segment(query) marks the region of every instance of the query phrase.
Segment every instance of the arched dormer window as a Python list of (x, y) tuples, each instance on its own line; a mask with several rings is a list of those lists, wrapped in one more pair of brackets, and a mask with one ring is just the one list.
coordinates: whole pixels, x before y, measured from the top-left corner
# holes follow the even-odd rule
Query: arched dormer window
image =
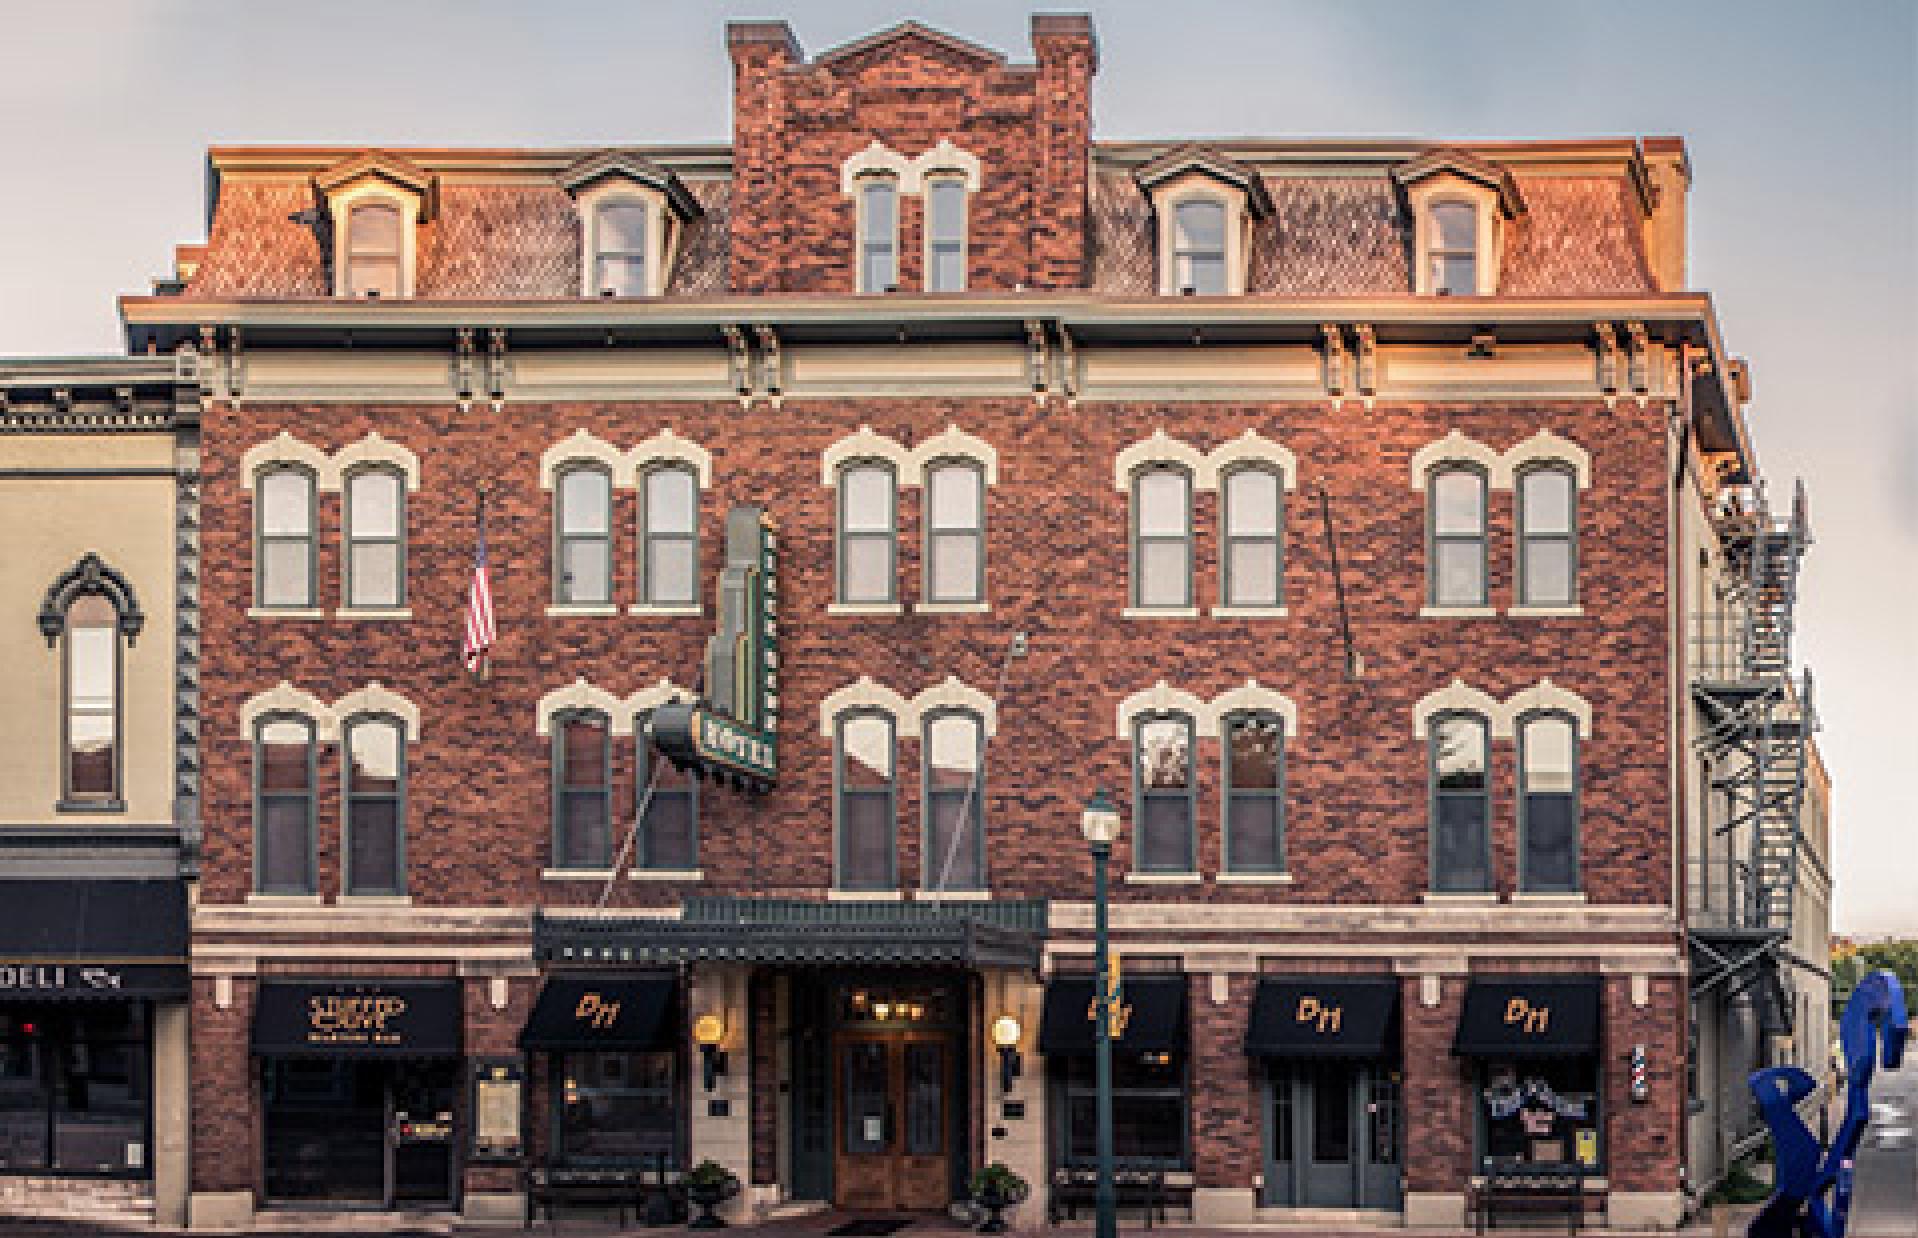
[(1247, 289), (1251, 243), (1256, 221), (1270, 217), (1274, 206), (1260, 171), (1203, 144), (1183, 144), (1169, 149), (1136, 169), (1134, 179), (1151, 203), (1156, 218), (1158, 290), (1165, 295), (1240, 295)]
[(1478, 294), (1478, 207), (1473, 203), (1443, 199), (1429, 206), (1431, 244), (1427, 251), (1428, 275), (1433, 295), (1470, 296)]
[(364, 200), (353, 205), (348, 212), (344, 280), (346, 295), (353, 297), (397, 297), (403, 295), (402, 267), (403, 261), (402, 211), (396, 203), (382, 200)]
[(368, 151), (351, 157), (315, 175), (313, 183), (331, 223), (333, 286), (335, 295), (345, 297), (410, 297), (414, 295), (417, 226), (432, 219), (437, 197), (437, 177), (417, 165), (384, 151)]
[(617, 149), (589, 153), (560, 174), (559, 183), (577, 201), (580, 224), (581, 293), (585, 296), (641, 297), (662, 295), (689, 224), (703, 214), (700, 204), (671, 169)]
[(1391, 169), (1391, 177), (1403, 190), (1414, 233), (1414, 291), (1422, 295), (1489, 296), (1497, 293), (1505, 223), (1525, 213), (1525, 202), (1516, 180), (1505, 168), (1465, 149), (1432, 148)]
[(123, 807), (122, 763), (124, 679), (122, 664), (122, 637), (130, 644), (143, 628), (144, 618), (128, 580), (91, 552), (55, 580), (43, 599), (37, 622), (50, 648), (58, 647), (61, 659), (61, 809), (76, 811), (115, 811)]
[(638, 198), (621, 195), (598, 202), (591, 214), (591, 292), (603, 296), (628, 297), (649, 295), (653, 286), (648, 269), (650, 221), (647, 204)]
[(892, 291), (898, 284), (898, 214), (899, 183), (896, 177), (881, 172), (860, 176), (857, 182), (858, 222), (858, 293), (876, 293)]
[(1173, 290), (1179, 294), (1222, 295), (1228, 291), (1227, 272), (1227, 212), (1225, 204), (1216, 198), (1198, 197), (1180, 201), (1173, 210)]

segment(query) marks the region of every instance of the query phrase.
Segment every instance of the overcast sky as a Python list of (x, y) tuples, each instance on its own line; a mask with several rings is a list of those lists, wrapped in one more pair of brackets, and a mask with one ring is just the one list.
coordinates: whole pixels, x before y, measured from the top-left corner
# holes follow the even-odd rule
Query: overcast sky
[[(1909, 0), (1853, 0), (1840, 4), (1616, 0), (1612, 3), (1115, 0), (1087, 5), (1095, 15), (1104, 66), (1095, 91), (1095, 130), (1102, 138), (1243, 135), (1527, 138), (1683, 134), (1696, 170), (1690, 205), (1691, 285), (1714, 293), (1730, 350), (1751, 359), (1757, 385), (1752, 417), (1762, 466), (1782, 495), (1800, 475), (1809, 482), (1817, 542), (1806, 567), (1800, 649), (1817, 673), (1825, 753), (1834, 776), (1839, 927), (1918, 933), (1918, 199), (1918, 5)], [(7, 0), (0, 63), (0, 355), (100, 353), (120, 348), (111, 298), (166, 270), (173, 243), (203, 239), (203, 147), (223, 141), (502, 145), (725, 140), (731, 135), (724, 19), (783, 15), (812, 52), (913, 16), (1026, 59), (1028, 5), (1007, 0), (623, 0), (607, 3), (376, 0), (90, 3), (85, 0)]]

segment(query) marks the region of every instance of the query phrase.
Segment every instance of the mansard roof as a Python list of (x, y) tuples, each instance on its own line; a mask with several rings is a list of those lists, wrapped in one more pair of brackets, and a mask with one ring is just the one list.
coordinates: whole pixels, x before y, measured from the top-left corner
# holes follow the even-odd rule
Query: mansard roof
[(1165, 181), (1190, 173), (1201, 174), (1244, 193), (1248, 210), (1254, 218), (1264, 218), (1272, 212), (1272, 201), (1263, 179), (1256, 170), (1225, 155), (1213, 147), (1200, 143), (1182, 143), (1141, 165), (1133, 174), (1139, 185), (1149, 193)]

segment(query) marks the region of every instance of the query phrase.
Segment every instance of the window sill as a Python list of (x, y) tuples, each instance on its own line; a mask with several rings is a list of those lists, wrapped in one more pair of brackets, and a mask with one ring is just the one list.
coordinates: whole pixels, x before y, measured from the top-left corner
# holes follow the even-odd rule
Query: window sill
[(626, 614), (638, 616), (675, 617), (699, 617), (704, 615), (703, 607), (697, 603), (687, 604), (651, 604), (641, 603), (628, 606)]
[(835, 888), (827, 891), (827, 901), (832, 902), (894, 902), (903, 901), (903, 892), (899, 890), (848, 890)]
[(54, 811), (59, 814), (117, 814), (127, 812), (126, 801), (116, 798), (111, 799), (85, 800), (61, 799), (54, 804)]
[(1420, 895), (1421, 903), (1431, 905), (1492, 906), (1497, 904), (1499, 898), (1495, 892), (1440, 892), (1428, 891)]
[(1587, 894), (1580, 892), (1544, 893), (1540, 892), (1515, 892), (1508, 898), (1511, 905), (1552, 906), (1566, 906), (1583, 905), (1588, 902)]
[(1586, 613), (1581, 605), (1561, 606), (1546, 606), (1514, 605), (1506, 611), (1507, 615), (1517, 617), (1581, 617)]
[(246, 614), (248, 618), (259, 619), (320, 620), (326, 618), (326, 613), (322, 608), (259, 607), (248, 607)]
[(414, 617), (412, 610), (406, 607), (392, 608), (364, 608), (344, 607), (334, 612), (334, 618), (357, 621), (395, 621), (410, 620)]
[(1289, 872), (1255, 873), (1236, 873), (1229, 872), (1218, 874), (1215, 879), (1219, 884), (1262, 885), (1289, 885), (1294, 883), (1295, 877)]
[(990, 889), (966, 890), (930, 890), (922, 889), (914, 892), (913, 896), (915, 901), (928, 902), (989, 902), (993, 898)]
[(1283, 605), (1275, 606), (1243, 606), (1221, 605), (1211, 608), (1210, 615), (1216, 618), (1289, 618), (1289, 608)]
[(336, 900), (336, 906), (392, 907), (413, 905), (413, 898), (407, 894), (341, 894)]
[(548, 868), (540, 870), (540, 880), (555, 881), (593, 881), (604, 882), (614, 877), (614, 870), (610, 868), (598, 869), (563, 869)]
[(619, 608), (613, 604), (554, 603), (547, 606), (545, 612), (548, 617), (599, 617), (616, 616), (619, 612)]
[(323, 906), (322, 896), (318, 893), (306, 894), (249, 892), (244, 900), (247, 905), (264, 906)]
[(1136, 872), (1130, 871), (1123, 875), (1123, 881), (1128, 884), (1153, 885), (1197, 885), (1203, 880), (1198, 872), (1186, 873)]
[(1417, 615), (1422, 618), (1480, 618), (1497, 617), (1499, 613), (1495, 607), (1487, 606), (1445, 606), (1427, 605), (1421, 607)]
[(1200, 610), (1196, 607), (1127, 607), (1122, 610), (1121, 617), (1127, 619), (1191, 619), (1200, 617)]
[(627, 876), (629, 880), (641, 882), (701, 882), (705, 880), (703, 869), (656, 869), (634, 868), (628, 871)]
[(903, 605), (897, 602), (881, 603), (867, 603), (833, 602), (828, 605), (827, 614), (831, 616), (866, 616), (899, 615), (903, 614)]
[(990, 603), (982, 601), (973, 602), (920, 602), (913, 607), (915, 613), (928, 614), (980, 614), (989, 613), (991, 609)]

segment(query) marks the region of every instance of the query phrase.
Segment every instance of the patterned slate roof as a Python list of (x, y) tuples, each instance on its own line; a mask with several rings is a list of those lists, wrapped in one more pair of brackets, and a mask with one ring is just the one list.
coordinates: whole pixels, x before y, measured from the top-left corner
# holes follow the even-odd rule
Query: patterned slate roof
[(1636, 208), (1627, 181), (1621, 177), (1522, 176), (1518, 178), (1528, 208), (1525, 215), (1510, 223), (1499, 292), (1511, 295), (1573, 295), (1654, 291), (1654, 282), (1646, 264)]

